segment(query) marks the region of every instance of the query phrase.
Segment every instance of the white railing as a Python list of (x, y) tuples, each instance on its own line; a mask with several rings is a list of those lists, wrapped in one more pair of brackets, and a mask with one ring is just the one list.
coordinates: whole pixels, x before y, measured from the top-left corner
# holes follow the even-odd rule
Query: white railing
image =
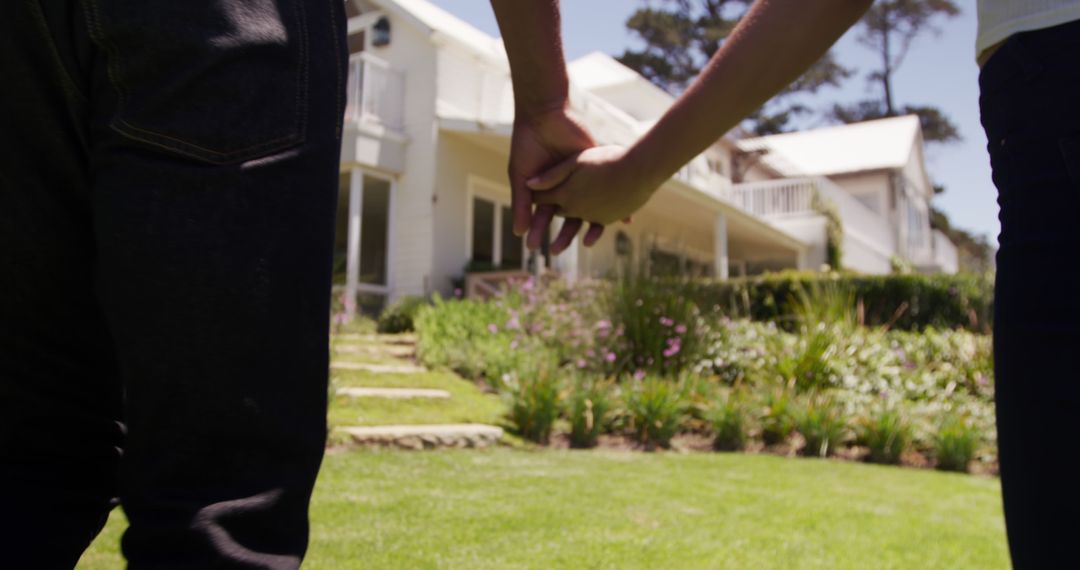
[(817, 184), (817, 179), (806, 178), (802, 179), (784, 179), (734, 185), (726, 196), (734, 205), (759, 217), (772, 217), (798, 215), (814, 213), (813, 198)]
[(386, 63), (364, 53), (358, 53), (350, 57), (345, 118), (346, 122), (377, 125), (390, 130), (401, 131), (404, 126), (404, 75), (401, 71), (393, 69)]
[(896, 238), (892, 223), (825, 177), (812, 177), (808, 178), (785, 179), (735, 185), (726, 196), (737, 206), (760, 217), (773, 218), (817, 214), (814, 205), (814, 195), (834, 205), (840, 217), (845, 233), (876, 249), (880, 255), (892, 255), (896, 250)]

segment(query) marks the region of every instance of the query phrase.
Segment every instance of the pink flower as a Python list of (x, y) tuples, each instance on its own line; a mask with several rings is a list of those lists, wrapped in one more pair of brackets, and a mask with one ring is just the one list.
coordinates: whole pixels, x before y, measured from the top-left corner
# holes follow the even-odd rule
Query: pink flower
[(611, 363), (615, 362), (616, 358), (616, 354), (613, 352), (608, 352), (605, 357), (605, 360), (610, 363)]
[(660, 317), (659, 321), (662, 325), (666, 327), (670, 327), (674, 325), (674, 321), (671, 319), (667, 317)]
[(463, 295), (463, 290), (459, 288), (455, 288), (454, 291), (454, 296), (460, 299)]
[(669, 346), (669, 348), (664, 351), (663, 354), (665, 358), (670, 358), (674, 356), (679, 353), (681, 347), (677, 343)]
[(601, 320), (596, 324), (596, 328), (602, 330), (610, 329), (612, 327), (612, 323), (610, 321), (606, 320)]
[(687, 327), (684, 325), (679, 324), (681, 325), (676, 326), (675, 329), (678, 334), (685, 334), (687, 331)]
[(579, 359), (577, 362), (577, 366), (579, 369), (583, 369), (587, 366), (587, 362), (583, 359)]
[(635, 380), (641, 380), (646, 376), (646, 372), (642, 369), (638, 369), (634, 372), (633, 376)]
[(511, 342), (510, 348), (516, 350), (519, 346), (519, 341), (516, 339)]
[(520, 322), (516, 315), (510, 318), (505, 325), (505, 328), (512, 330), (516, 330), (520, 328)]
[(494, 323), (490, 323), (487, 328), (490, 333), (494, 334), (498, 332), (498, 327)]

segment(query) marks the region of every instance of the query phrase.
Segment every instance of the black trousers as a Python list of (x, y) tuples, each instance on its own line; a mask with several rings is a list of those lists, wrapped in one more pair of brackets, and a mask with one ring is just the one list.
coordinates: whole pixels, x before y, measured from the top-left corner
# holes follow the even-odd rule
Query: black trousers
[(131, 522), (121, 544), (132, 568), (296, 568), (307, 547), (309, 498), (324, 450), (329, 297), (346, 54), (342, 0), (11, 0), (0, 15), (0, 526), (0, 568), (71, 568), (102, 526), (117, 496)]
[(980, 76), (982, 121), (988, 137), (994, 182), (999, 192), (1001, 230), (997, 266), (994, 331), (998, 438), (1006, 522), (1014, 567), (1020, 569), (1071, 568), (1076, 558), (1076, 536), (1080, 528), (1080, 488), (1077, 484), (1075, 442), (1080, 401), (1080, 278), (1080, 182), (1080, 21), (1061, 26), (1012, 36), (985, 65)]

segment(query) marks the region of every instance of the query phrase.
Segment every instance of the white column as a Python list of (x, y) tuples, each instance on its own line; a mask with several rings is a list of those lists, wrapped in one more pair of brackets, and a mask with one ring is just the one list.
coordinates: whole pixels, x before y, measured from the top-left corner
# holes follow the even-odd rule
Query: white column
[(581, 239), (575, 238), (564, 252), (560, 256), (561, 258), (562, 270), (568, 283), (573, 283), (577, 281), (579, 274), (579, 251)]
[(355, 314), (356, 298), (358, 292), (360, 263), (361, 233), (363, 194), (363, 171), (355, 167), (350, 174), (350, 184), (347, 249), (346, 293), (348, 301), (346, 308), (350, 318)]
[(729, 279), (728, 240), (726, 216), (721, 212), (716, 215), (714, 230), (714, 240), (715, 274), (718, 279)]

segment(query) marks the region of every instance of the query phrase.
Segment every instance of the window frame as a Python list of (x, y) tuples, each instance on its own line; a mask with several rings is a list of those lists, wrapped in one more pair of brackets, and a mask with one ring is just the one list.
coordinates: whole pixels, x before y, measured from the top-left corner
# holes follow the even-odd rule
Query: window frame
[[(477, 198), (494, 204), (492, 266), (501, 268), (503, 260), (502, 241), (502, 223), (503, 209), (511, 207), (511, 191), (508, 185), (499, 183), (471, 174), (467, 178), (466, 190), (465, 217), (465, 232), (466, 236), (465, 253), (466, 260), (471, 262), (473, 258), (474, 238), (474, 203)], [(522, 239), (522, 261), (520, 269), (525, 271), (528, 261), (528, 254)]]

